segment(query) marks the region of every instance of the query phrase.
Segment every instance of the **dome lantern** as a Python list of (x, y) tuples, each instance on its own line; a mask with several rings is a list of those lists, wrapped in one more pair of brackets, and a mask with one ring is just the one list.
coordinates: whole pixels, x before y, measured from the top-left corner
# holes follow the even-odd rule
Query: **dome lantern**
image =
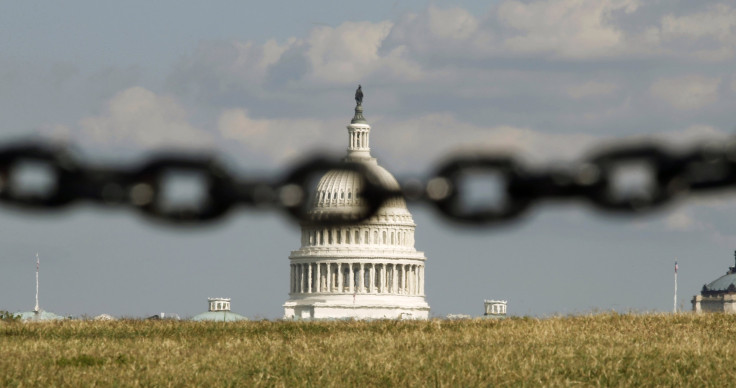
[(349, 136), (349, 145), (348, 145), (346, 161), (354, 161), (371, 160), (369, 137), (371, 127), (367, 122), (363, 114), (362, 100), (363, 98), (362, 88), (359, 84), (355, 97), (356, 103), (354, 116), (347, 127)]

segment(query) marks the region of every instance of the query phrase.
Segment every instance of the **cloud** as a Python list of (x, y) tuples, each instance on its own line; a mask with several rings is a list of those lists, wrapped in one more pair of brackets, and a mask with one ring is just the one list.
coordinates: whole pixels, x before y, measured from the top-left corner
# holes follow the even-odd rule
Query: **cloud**
[(672, 78), (661, 78), (652, 84), (650, 90), (652, 95), (678, 109), (697, 109), (717, 101), (718, 97), (718, 90), (721, 80), (716, 77), (708, 77), (700, 75), (690, 75)]
[(610, 22), (612, 12), (620, 11), (631, 13), (637, 10), (638, 2), (634, 0), (610, 0), (590, 1), (568, 0), (548, 0), (528, 3), (516, 1), (505, 1), (498, 7), (498, 21), (514, 30), (516, 34), (505, 39), (504, 46), (513, 52), (530, 53), (549, 53), (562, 58), (580, 59), (594, 57), (606, 57), (615, 55), (624, 46), (624, 32)]
[(217, 127), (218, 133), (225, 142), (236, 142), (246, 152), (265, 154), (273, 162), (280, 163), (292, 159), (302, 157), (315, 150), (326, 149), (338, 150), (341, 143), (347, 148), (347, 130), (344, 130), (343, 142), (338, 141), (339, 137), (333, 135), (340, 130), (340, 123), (306, 118), (292, 119), (260, 119), (251, 117), (248, 111), (243, 109), (226, 109), (219, 115)]
[(583, 133), (553, 134), (526, 128), (504, 125), (479, 126), (459, 120), (451, 114), (428, 114), (417, 118), (402, 120), (378, 120), (372, 131), (371, 142), (380, 153), (389, 156), (393, 165), (403, 168), (413, 168), (417, 165), (424, 167), (438, 163), (444, 157), (450, 154), (482, 151), (487, 152), (519, 156), (532, 163), (550, 160), (567, 160), (579, 156), (598, 140), (598, 137)]
[(733, 58), (734, 54), (734, 45), (736, 45), (736, 10), (725, 4), (710, 4), (705, 11), (679, 16), (670, 13), (661, 18), (661, 36), (665, 43), (676, 42), (691, 48), (696, 56), (702, 59), (715, 61)]
[(307, 77), (310, 81), (333, 84), (352, 84), (375, 72), (380, 70), (384, 76), (390, 79), (415, 78), (420, 73), (413, 66), (402, 58), (403, 49), (399, 47), (382, 54), (378, 54), (383, 41), (391, 30), (393, 23), (389, 22), (372, 23), (368, 22), (346, 22), (335, 28), (322, 26), (314, 29), (305, 42), (305, 50), (304, 54), (311, 66), (311, 71)]
[(696, 220), (690, 215), (684, 211), (679, 210), (670, 214), (664, 221), (666, 229), (670, 230), (681, 231), (700, 231), (710, 229), (710, 228), (701, 222)]
[(103, 146), (114, 147), (125, 145), (146, 149), (161, 148), (212, 148), (213, 138), (208, 134), (195, 128), (189, 123), (186, 110), (176, 102), (174, 98), (166, 96), (160, 96), (142, 87), (133, 87), (122, 91), (116, 95), (108, 102), (106, 112), (101, 115), (82, 119), (79, 123), (80, 139), (86, 143), (91, 143)]
[(568, 87), (567, 92), (569, 96), (575, 99), (608, 95), (614, 92), (618, 89), (618, 86), (612, 83), (602, 82), (590, 81), (588, 82)]

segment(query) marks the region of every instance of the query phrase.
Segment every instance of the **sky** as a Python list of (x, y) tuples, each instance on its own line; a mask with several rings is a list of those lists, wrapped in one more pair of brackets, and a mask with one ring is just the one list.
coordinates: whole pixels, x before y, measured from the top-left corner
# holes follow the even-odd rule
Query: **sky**
[[(165, 0), (132, 2), (78, 1), (66, 4), (36, 1), (0, 2), (0, 143), (30, 137), (67, 142), (89, 163), (134, 162), (159, 149), (207, 150), (218, 154), (241, 173), (275, 177), (317, 149), (339, 154), (345, 151), (356, 85), (363, 84), (365, 116), (371, 125), (371, 153), (398, 178), (427, 175), (449, 154), (471, 148), (515, 153), (532, 165), (575, 161), (601, 145), (648, 136), (675, 147), (729, 138), (736, 127), (736, 5), (730, 2), (696, 2), (681, 0), (380, 1), (362, 2), (314, 1), (283, 4), (279, 2), (221, 1), (209, 4)], [(506, 299), (510, 315), (548, 316), (602, 311), (667, 312), (673, 310), (674, 260), (680, 263), (677, 305), (689, 311), (691, 297), (733, 265), (736, 246), (736, 204), (729, 192), (705, 197), (691, 197), (652, 215), (614, 218), (579, 203), (551, 203), (538, 206), (520, 222), (491, 228), (468, 227), (448, 222), (424, 204), (410, 204), (416, 227), (416, 248), (426, 253), (426, 293), (433, 317), (454, 314), (482, 315), (484, 299)], [(206, 297), (231, 297), (233, 310), (252, 319), (279, 319), (288, 296), (290, 251), (300, 248), (299, 226), (280, 212), (239, 209), (213, 225), (178, 227), (153, 221), (129, 210), (80, 205), (58, 212), (28, 212), (4, 205), (0, 210), (0, 310), (29, 311), (35, 304), (35, 253), (41, 257), (40, 307), (64, 315), (144, 317), (165, 311), (189, 317), (206, 310)]]

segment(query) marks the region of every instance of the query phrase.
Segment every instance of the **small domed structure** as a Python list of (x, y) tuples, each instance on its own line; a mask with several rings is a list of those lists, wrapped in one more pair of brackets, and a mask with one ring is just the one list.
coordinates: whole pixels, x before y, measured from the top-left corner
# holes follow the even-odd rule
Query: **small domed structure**
[[(426, 257), (414, 247), (415, 224), (403, 198), (390, 199), (369, 219), (360, 223), (332, 226), (323, 224), (324, 216), (336, 212), (347, 214), (361, 213), (364, 209), (360, 196), (362, 181), (356, 172), (338, 169), (327, 172), (318, 183), (315, 197), (309, 212), (309, 221), (302, 223), (301, 247), (289, 256), (291, 263), (289, 297), (284, 306), (284, 319), (340, 319), (345, 318), (368, 319), (428, 319), (429, 311), (424, 292), (424, 272)], [(355, 114), (348, 127), (349, 142), (345, 161), (364, 164), (380, 184), (389, 189), (400, 189), (398, 181), (371, 156), (369, 138), (371, 128), (363, 116), (362, 91), (356, 94)]]
[(705, 312), (717, 312), (736, 313), (736, 265), (729, 268), (726, 274), (703, 286), (701, 294), (693, 297), (692, 301), (693, 311), (698, 313)]
[(485, 309), (484, 313), (484, 317), (489, 318), (502, 318), (506, 317), (507, 311), (507, 300), (484, 300), (484, 305)]
[(231, 322), (233, 321), (248, 320), (244, 317), (230, 311), (230, 306), (231, 298), (208, 298), (208, 311), (204, 313), (199, 314), (192, 318), (193, 321), (208, 321)]

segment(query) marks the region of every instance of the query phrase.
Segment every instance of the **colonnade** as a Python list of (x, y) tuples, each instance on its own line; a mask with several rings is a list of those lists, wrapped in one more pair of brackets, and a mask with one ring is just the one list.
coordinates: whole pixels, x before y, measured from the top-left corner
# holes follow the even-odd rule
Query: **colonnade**
[(370, 145), (369, 144), (369, 128), (353, 128), (349, 133), (349, 145), (348, 150), (363, 149), (368, 149)]
[(413, 228), (391, 227), (384, 228), (378, 227), (355, 227), (353, 228), (335, 228), (305, 229), (302, 233), (302, 246), (319, 246), (332, 245), (355, 244), (363, 244), (368, 245), (373, 244), (407, 246), (414, 247), (414, 239)]
[(382, 294), (415, 295), (424, 295), (424, 265), (417, 264), (359, 262), (323, 262), (313, 263), (297, 263), (291, 264), (291, 272), (290, 293), (313, 293)]

